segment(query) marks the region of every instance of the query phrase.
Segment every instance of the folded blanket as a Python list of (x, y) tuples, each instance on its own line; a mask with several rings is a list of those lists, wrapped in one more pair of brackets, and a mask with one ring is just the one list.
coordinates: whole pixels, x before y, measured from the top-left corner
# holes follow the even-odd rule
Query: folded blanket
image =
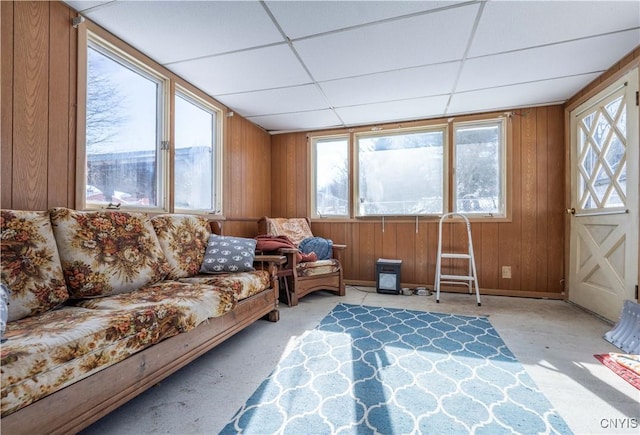
[(640, 355), (626, 354), (614, 353), (610, 353), (610, 358), (619, 364), (627, 368), (628, 369), (633, 371), (640, 375)]
[(266, 235), (259, 235), (255, 237), (256, 243), (256, 250), (264, 252), (272, 252), (282, 248), (292, 248), (298, 250), (296, 254), (297, 262), (307, 262), (316, 261), (317, 257), (315, 253), (305, 254), (299, 251), (297, 246), (285, 235), (276, 236)]

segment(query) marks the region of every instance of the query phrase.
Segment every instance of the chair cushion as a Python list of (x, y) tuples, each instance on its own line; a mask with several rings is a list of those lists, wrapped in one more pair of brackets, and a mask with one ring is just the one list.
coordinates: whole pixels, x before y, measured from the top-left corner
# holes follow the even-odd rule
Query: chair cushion
[(287, 236), (297, 247), (305, 239), (313, 236), (307, 220), (306, 218), (266, 218), (266, 234), (279, 236), (282, 235)]
[(208, 220), (201, 216), (173, 214), (154, 216), (151, 221), (158, 237), (160, 245), (170, 267), (167, 279), (175, 279), (197, 275), (203, 260), (208, 239), (211, 233)]
[(306, 277), (311, 276), (324, 275), (341, 271), (341, 266), (338, 260), (334, 259), (330, 259), (328, 260), (321, 260), (313, 262), (305, 262), (297, 264), (297, 275), (301, 277)]
[(51, 224), (48, 211), (30, 211), (2, 210), (0, 216), (0, 251), (1, 281), (9, 288), (8, 318), (9, 322), (45, 312), (65, 302), (69, 297)]
[(67, 284), (73, 298), (97, 297), (128, 292), (163, 279), (169, 271), (169, 267), (149, 218), (146, 214), (116, 211), (77, 211), (65, 208), (54, 208), (51, 212), (51, 219)]

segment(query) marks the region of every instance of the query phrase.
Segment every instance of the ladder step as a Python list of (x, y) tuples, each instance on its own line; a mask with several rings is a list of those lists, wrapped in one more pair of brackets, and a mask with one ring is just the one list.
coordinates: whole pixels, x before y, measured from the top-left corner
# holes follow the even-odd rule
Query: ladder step
[(457, 253), (442, 253), (441, 256), (443, 258), (463, 259), (470, 259), (471, 257), (471, 255), (469, 254)]
[(469, 281), (473, 281), (474, 277), (473, 276), (459, 275), (441, 275), (441, 280), (454, 280)]

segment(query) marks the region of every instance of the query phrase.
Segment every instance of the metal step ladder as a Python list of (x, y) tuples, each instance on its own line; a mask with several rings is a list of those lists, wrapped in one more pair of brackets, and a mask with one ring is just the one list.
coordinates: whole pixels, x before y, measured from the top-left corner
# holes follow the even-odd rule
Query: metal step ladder
[[(467, 285), (470, 295), (472, 292), (472, 285), (475, 289), (476, 297), (478, 306), (481, 306), (480, 296), (475, 263), (470, 223), (468, 219), (465, 215), (454, 212), (444, 214), (440, 219), (439, 226), (438, 247), (436, 269), (435, 280), (436, 302), (439, 303), (440, 290), (441, 284), (458, 285)], [(466, 253), (442, 253), (442, 226), (445, 219), (450, 218), (458, 218), (462, 218), (466, 226), (468, 238), (468, 248)], [(469, 266), (467, 275), (462, 275), (442, 274), (442, 258), (457, 259), (467, 259)]]

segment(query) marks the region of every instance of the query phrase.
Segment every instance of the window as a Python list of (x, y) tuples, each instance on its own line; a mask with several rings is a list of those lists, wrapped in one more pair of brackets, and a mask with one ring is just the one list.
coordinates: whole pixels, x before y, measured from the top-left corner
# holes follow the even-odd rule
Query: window
[[(362, 129), (342, 135), (312, 137), (312, 215), (316, 218), (390, 216), (436, 216), (453, 210), (473, 217), (492, 218), (507, 218), (507, 174), (506, 117), (483, 119), (474, 116), (475, 120), (437, 123), (390, 129), (377, 128), (366, 131)], [(349, 156), (353, 156), (354, 164), (349, 164)]]
[(444, 126), (412, 131), (405, 130), (381, 133), (356, 135), (356, 144), (358, 160), (358, 205), (357, 216), (385, 215), (414, 215), (441, 214), (444, 209), (444, 175), (443, 170), (444, 148), (446, 133)]
[(133, 206), (164, 207), (164, 181), (160, 174), (166, 157), (161, 152), (164, 129), (164, 100), (165, 80), (95, 41), (89, 40), (87, 56), (86, 153), (86, 204), (105, 206), (109, 204)]
[[(87, 159), (84, 171), (77, 179), (85, 193), (84, 202), (78, 207), (142, 209), (146, 211), (180, 211), (222, 214), (222, 202), (222, 146), (222, 110), (216, 107), (210, 99), (151, 61), (145, 61), (133, 51), (107, 42), (92, 30), (87, 36), (86, 57), (86, 113), (79, 115), (85, 117), (86, 133), (83, 153)], [(173, 100), (174, 111), (169, 110)]]
[(348, 136), (331, 137), (315, 138), (311, 140), (313, 159), (315, 163), (313, 167), (313, 191), (312, 200), (313, 204), (312, 208), (314, 217), (349, 217), (349, 145)]
[(503, 120), (491, 120), (486, 122), (454, 123), (454, 186), (454, 211), (487, 215), (505, 215), (504, 189), (506, 172), (504, 168), (505, 153), (504, 149)]
[(218, 114), (215, 108), (183, 90), (176, 92), (175, 101), (175, 170), (174, 174), (175, 202), (175, 209), (196, 210), (220, 210), (219, 191), (220, 184), (217, 178), (216, 164), (219, 159), (218, 132)]

